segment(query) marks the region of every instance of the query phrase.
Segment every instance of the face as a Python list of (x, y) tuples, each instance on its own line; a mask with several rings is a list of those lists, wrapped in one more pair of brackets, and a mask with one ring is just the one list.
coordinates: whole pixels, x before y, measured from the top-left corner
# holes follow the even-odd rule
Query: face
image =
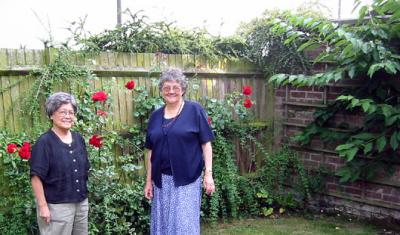
[(70, 104), (63, 104), (54, 112), (50, 118), (52, 119), (53, 123), (53, 127), (60, 129), (68, 130), (73, 126), (75, 119), (75, 114), (73, 106)]
[(165, 81), (162, 87), (162, 96), (167, 104), (173, 104), (177, 103), (181, 101), (183, 95), (183, 91), (181, 86), (178, 82), (174, 81)]

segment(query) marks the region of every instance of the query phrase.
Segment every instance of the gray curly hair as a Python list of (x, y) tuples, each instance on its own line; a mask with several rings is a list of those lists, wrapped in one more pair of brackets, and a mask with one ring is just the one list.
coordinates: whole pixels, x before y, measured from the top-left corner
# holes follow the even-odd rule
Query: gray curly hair
[(56, 92), (48, 97), (45, 103), (45, 109), (48, 116), (49, 117), (51, 117), (55, 111), (57, 111), (62, 105), (67, 104), (71, 104), (73, 107), (75, 114), (77, 111), (77, 104), (74, 96), (68, 93), (62, 92)]
[(185, 94), (187, 89), (188, 83), (186, 78), (182, 70), (178, 68), (168, 68), (161, 73), (159, 84), (159, 90), (161, 93), (162, 89), (162, 88), (165, 82), (170, 81), (175, 81), (179, 83), (182, 89), (183, 93), (184, 94)]

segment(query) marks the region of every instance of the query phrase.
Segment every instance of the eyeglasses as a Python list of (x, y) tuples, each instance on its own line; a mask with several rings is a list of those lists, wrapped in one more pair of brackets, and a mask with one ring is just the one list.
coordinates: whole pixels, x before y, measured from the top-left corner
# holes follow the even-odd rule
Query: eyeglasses
[(57, 111), (57, 114), (58, 112), (61, 116), (66, 117), (67, 115), (71, 116), (75, 116), (75, 113), (72, 111), (60, 110), (62, 111)]
[(175, 92), (180, 92), (182, 90), (181, 87), (175, 86), (171, 87), (167, 86), (166, 87), (162, 87), (162, 91), (165, 92), (169, 92), (171, 89)]

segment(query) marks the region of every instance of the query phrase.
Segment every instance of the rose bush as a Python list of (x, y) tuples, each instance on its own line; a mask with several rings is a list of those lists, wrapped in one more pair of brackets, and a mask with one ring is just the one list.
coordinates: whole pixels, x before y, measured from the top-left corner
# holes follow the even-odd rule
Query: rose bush
[(0, 158), (2, 174), (0, 176), (0, 188), (4, 190), (0, 190), (0, 229), (1, 233), (6, 235), (10, 234), (37, 234), (36, 217), (35, 204), (30, 184), (29, 168), (27, 160), (30, 156), (30, 141), (29, 137), (22, 133), (20, 134), (12, 134), (4, 130), (0, 130)]

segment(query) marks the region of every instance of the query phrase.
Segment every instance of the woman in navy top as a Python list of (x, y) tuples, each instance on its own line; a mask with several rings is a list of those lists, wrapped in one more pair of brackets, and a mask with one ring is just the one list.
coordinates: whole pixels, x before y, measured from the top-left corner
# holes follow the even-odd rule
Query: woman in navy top
[(75, 119), (75, 115), (77, 108), (75, 99), (72, 95), (63, 92), (59, 92), (50, 96), (46, 101), (45, 108), (48, 115), (52, 122), (52, 128), (43, 134), (36, 142), (32, 149), (32, 156), (30, 159), (30, 168), (31, 182), (37, 205), (37, 215), (40, 234), (75, 234), (88, 234), (88, 212), (87, 187), (88, 173), (90, 166), (87, 155), (86, 146), (83, 138), (79, 133), (70, 131)]
[(209, 125), (206, 113), (199, 103), (186, 100), (183, 97), (187, 88), (187, 81), (182, 71), (176, 68), (165, 70), (161, 75), (159, 86), (165, 105), (153, 112), (149, 120), (145, 146), (148, 150), (146, 160), (147, 174), (144, 192), (147, 199), (152, 199), (151, 220), (151, 234), (200, 234), (201, 177), (204, 168), (203, 184), (207, 194), (212, 194), (215, 190), (214, 182), (212, 174), (212, 151), (211, 142), (215, 138)]

